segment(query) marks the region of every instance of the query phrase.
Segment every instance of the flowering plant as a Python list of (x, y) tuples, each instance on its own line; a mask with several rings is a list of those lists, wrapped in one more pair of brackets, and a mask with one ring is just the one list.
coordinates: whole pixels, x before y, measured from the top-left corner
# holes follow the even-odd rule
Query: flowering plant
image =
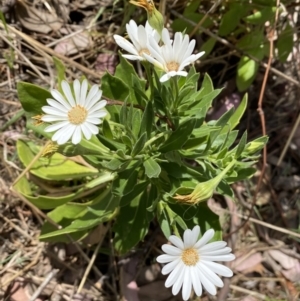
[[(27, 115), (27, 128), (42, 139), (20, 140), (17, 145), (19, 158), (31, 173), (31, 183), (23, 176), (13, 187), (38, 208), (48, 210), (47, 216), (60, 227), (58, 228), (46, 220), (39, 238), (45, 241), (67, 241), (71, 239), (81, 241), (102, 222), (113, 221), (114, 247), (121, 254), (126, 253), (146, 236), (150, 221), (156, 221), (164, 233), (181, 251), (173, 254), (169, 246), (163, 248), (171, 255), (158, 257), (159, 262), (177, 261), (174, 255), (179, 256), (187, 266), (200, 264), (203, 273), (192, 272), (183, 292), (185, 300), (193, 284), (196, 294), (201, 294), (200, 288), (194, 287), (198, 276), (208, 292), (215, 292), (210, 283), (220, 286), (220, 281), (214, 277), (206, 283), (199, 275), (212, 275), (206, 271), (208, 267), (224, 276), (230, 276), (227, 270), (210, 263), (216, 259), (209, 256), (204, 245), (210, 239), (221, 240), (221, 229), (218, 217), (209, 208), (206, 202), (215, 192), (233, 197), (230, 184), (250, 177), (256, 170), (252, 167), (268, 138), (262, 137), (248, 143), (246, 132), (236, 144), (238, 133), (236, 129), (247, 105), (246, 95), (236, 110), (232, 108), (217, 120), (207, 121), (207, 113), (215, 97), (220, 93), (222, 89), (214, 89), (210, 77), (205, 73), (199, 86), (200, 76), (191, 64), (197, 61), (203, 53), (193, 54), (196, 42), (180, 32), (175, 32), (173, 40), (166, 28), (159, 31), (161, 24), (156, 25), (157, 13), (151, 13), (156, 18), (148, 20), (151, 25), (137, 25), (132, 19), (126, 26), (131, 42), (120, 36), (114, 35), (116, 43), (130, 54), (120, 54), (120, 61), (114, 75), (106, 73), (101, 80), (101, 88), (97, 85), (90, 86), (86, 79), (76, 80), (71, 84), (66, 81), (62, 63), (55, 59), (59, 72), (57, 88), (49, 91), (37, 86), (23, 82), (18, 82), (18, 96)], [(147, 76), (146, 80), (137, 74), (132, 64), (125, 59), (142, 62)], [(221, 255), (220, 260), (227, 258), (230, 251), (223, 243), (215, 248), (216, 255)], [(183, 246), (172, 234), (183, 235), (194, 244)], [(171, 273), (167, 281), (168, 286), (175, 285), (175, 293), (180, 290), (182, 282), (176, 284)], [(196, 243), (200, 230), (199, 225), (209, 238), (202, 243)], [(170, 263), (163, 269), (168, 274), (175, 266)], [(186, 259), (180, 252), (195, 260)]]

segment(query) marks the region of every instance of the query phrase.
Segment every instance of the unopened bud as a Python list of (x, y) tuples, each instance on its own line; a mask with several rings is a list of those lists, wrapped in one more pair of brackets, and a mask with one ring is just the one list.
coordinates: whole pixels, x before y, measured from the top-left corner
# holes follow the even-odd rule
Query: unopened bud
[(179, 201), (184, 203), (191, 204), (196, 204), (200, 202), (205, 201), (212, 197), (213, 194), (215, 190), (223, 178), (229, 170), (235, 163), (237, 161), (233, 160), (221, 173), (214, 178), (209, 180), (205, 182), (200, 183), (197, 185), (192, 193), (188, 195), (179, 195), (177, 194), (174, 198)]
[(153, 1), (151, 0), (136, 0), (138, 1), (131, 0), (130, 3), (140, 7), (143, 7), (147, 12), (147, 18), (149, 23), (152, 28), (156, 30), (159, 34), (161, 36), (163, 28), (164, 28), (164, 20), (162, 14), (156, 9)]

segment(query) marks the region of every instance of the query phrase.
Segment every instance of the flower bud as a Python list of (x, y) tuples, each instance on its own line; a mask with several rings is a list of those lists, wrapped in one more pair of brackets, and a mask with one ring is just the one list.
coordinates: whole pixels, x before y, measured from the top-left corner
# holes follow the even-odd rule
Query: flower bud
[(233, 160), (221, 173), (214, 178), (209, 180), (205, 182), (200, 183), (197, 185), (192, 193), (187, 195), (179, 195), (177, 194), (174, 198), (179, 201), (184, 203), (191, 204), (196, 204), (200, 202), (208, 200), (213, 194), (215, 190), (223, 178), (232, 166), (235, 164), (236, 160)]
[(46, 157), (50, 158), (53, 154), (57, 152), (58, 148), (59, 148), (57, 143), (50, 141), (45, 145), (45, 146), (42, 153), (42, 157)]
[(136, 0), (138, 1), (131, 0), (130, 3), (140, 7), (143, 7), (147, 12), (147, 18), (149, 23), (152, 28), (156, 30), (159, 34), (161, 36), (163, 28), (164, 28), (164, 20), (162, 14), (156, 9), (154, 4), (152, 0)]

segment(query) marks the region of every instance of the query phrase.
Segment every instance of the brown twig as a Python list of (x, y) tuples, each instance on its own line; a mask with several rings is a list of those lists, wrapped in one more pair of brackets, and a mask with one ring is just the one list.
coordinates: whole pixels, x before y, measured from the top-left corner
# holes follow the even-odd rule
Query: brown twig
[[(270, 44), (269, 57), (263, 80), (263, 81), (258, 102), (258, 106), (257, 110), (259, 114), (261, 122), (262, 131), (262, 135), (265, 136), (266, 134), (265, 118), (263, 108), (262, 109), (264, 95), (267, 81), (270, 70), (273, 57), (274, 45), (274, 33), (276, 29), (276, 25), (277, 23), (279, 10), (280, 0), (277, 0), (276, 5), (277, 3), (277, 8), (275, 14), (275, 18), (273, 26), (270, 30), (268, 36)], [(253, 212), (256, 202), (258, 193), (263, 180), (267, 164), (267, 148), (268, 147), (264, 146), (263, 151), (263, 155), (261, 172), (257, 184), (256, 189), (254, 193), (253, 200), (249, 212), (247, 219), (236, 229), (228, 234), (227, 236), (229, 236), (243, 228), (249, 220)]]

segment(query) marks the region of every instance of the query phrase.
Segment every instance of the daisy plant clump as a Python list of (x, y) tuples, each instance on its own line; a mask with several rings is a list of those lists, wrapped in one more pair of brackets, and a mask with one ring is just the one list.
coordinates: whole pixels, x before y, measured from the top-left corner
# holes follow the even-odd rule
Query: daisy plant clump
[[(211, 294), (216, 294), (215, 286), (222, 287), (222, 281), (217, 275), (230, 277), (232, 272), (214, 261), (232, 260), (233, 256), (222, 240), (222, 226), (217, 215), (210, 210), (206, 202), (216, 193), (234, 198), (230, 184), (249, 178), (256, 172), (253, 166), (266, 142), (268, 137), (260, 137), (247, 143), (247, 132), (240, 133), (238, 126), (247, 105), (247, 95), (243, 98), (239, 106), (229, 110), (219, 118), (208, 121), (207, 112), (222, 89), (215, 89), (209, 75), (196, 73), (202, 53), (197, 51), (199, 47), (194, 40), (179, 32), (172, 33), (165, 28), (159, 30), (149, 18), (149, 24), (137, 24), (132, 20), (126, 25), (127, 33), (124, 37), (114, 35), (115, 41), (120, 47), (120, 62), (116, 67), (114, 74), (106, 73), (101, 79), (101, 84), (87, 80), (83, 76), (74, 80), (66, 77), (63, 63), (54, 58), (58, 79), (53, 89), (19, 81), (17, 87), (18, 95), (26, 116), (29, 139), (17, 141), (18, 158), (31, 174), (30, 178), (20, 175), (14, 186), (15, 190), (34, 205), (46, 211), (47, 217), (55, 223), (45, 222), (41, 231), (40, 240), (67, 242), (71, 239), (85, 244), (91, 242), (91, 234), (106, 222), (111, 221), (115, 254), (126, 254), (145, 238), (150, 224), (161, 228), (164, 235), (175, 246), (165, 245), (162, 249), (168, 254), (157, 257), (159, 262), (168, 263), (163, 269), (163, 274), (169, 274), (166, 283), (177, 294), (182, 287), (183, 298), (188, 299), (192, 287), (197, 295), (201, 295), (202, 287)], [(135, 67), (141, 61), (144, 72), (138, 76)], [(145, 1), (132, 1), (141, 4), (147, 9)], [(199, 240), (200, 227), (203, 234)]]

